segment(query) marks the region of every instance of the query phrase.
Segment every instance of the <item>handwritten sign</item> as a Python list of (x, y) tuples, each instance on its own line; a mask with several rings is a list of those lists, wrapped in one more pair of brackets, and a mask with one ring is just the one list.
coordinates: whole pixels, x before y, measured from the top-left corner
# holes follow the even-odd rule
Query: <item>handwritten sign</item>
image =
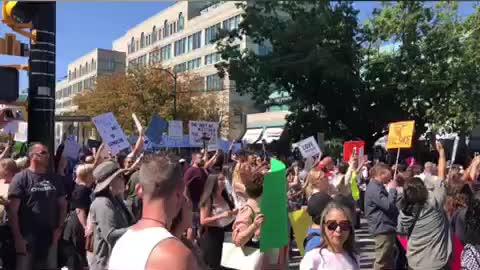
[(19, 123), (18, 121), (18, 128), (15, 134), (14, 139), (15, 141), (20, 142), (27, 142), (28, 127), (28, 123), (24, 121), (20, 121)]
[(195, 121), (189, 121), (189, 131), (190, 145), (196, 147), (203, 147), (203, 141), (202, 137), (210, 138), (207, 143), (209, 145), (217, 145), (218, 124), (217, 122)]
[(166, 129), (168, 124), (165, 119), (161, 118), (159, 115), (155, 114), (152, 118), (145, 132), (145, 136), (151, 141), (156, 144), (161, 144), (162, 142), (163, 134)]
[(92, 120), (97, 129), (105, 144), (113, 155), (117, 154), (122, 150), (130, 148), (129, 142), (124, 132), (120, 126), (112, 113), (111, 112), (94, 117)]
[(173, 120), (168, 122), (168, 136), (170, 140), (182, 140), (183, 138), (183, 123), (184, 122), (180, 121)]
[(317, 155), (321, 155), (322, 153), (318, 145), (313, 136), (310, 137), (301, 141), (297, 143), (299, 149), (303, 157), (306, 158), (312, 157)]
[(412, 139), (414, 130), (414, 126), (415, 122), (413, 121), (403, 121), (401, 122), (390, 123), (389, 127), (389, 131), (387, 143), (387, 149), (410, 148), (412, 145)]

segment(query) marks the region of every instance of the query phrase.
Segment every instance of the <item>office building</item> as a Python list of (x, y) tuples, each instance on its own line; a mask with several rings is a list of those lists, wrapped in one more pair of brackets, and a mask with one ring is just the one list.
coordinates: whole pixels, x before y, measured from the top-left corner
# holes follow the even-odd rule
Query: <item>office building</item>
[[(78, 58), (68, 65), (67, 75), (61, 80), (56, 83), (56, 115), (71, 115), (75, 113), (77, 109), (73, 102), (74, 96), (87, 90), (93, 90), (95, 87), (95, 81), (98, 76), (111, 74), (125, 71), (126, 63), (125, 64), (126, 57), (125, 53), (111, 50), (101, 49), (94, 49), (94, 50)], [(58, 146), (63, 134), (67, 132), (78, 136), (78, 140), (82, 141), (90, 135), (91, 131), (83, 128), (80, 122), (57, 122), (55, 125), (55, 142)]]
[[(178, 74), (185, 72), (193, 72), (202, 79), (203, 87), (197, 92), (214, 93), (221, 102), (221, 108), (223, 124), (221, 135), (230, 139), (235, 139), (242, 135), (245, 129), (245, 114), (259, 111), (249, 96), (241, 96), (235, 92), (235, 83), (227, 78), (222, 79), (218, 75), (214, 64), (222, 60), (216, 49), (215, 40), (222, 29), (231, 30), (237, 28), (240, 23), (244, 11), (236, 7), (237, 1), (225, 1), (214, 3), (203, 1), (180, 1), (130, 29), (121, 37), (113, 42), (113, 50), (125, 52), (127, 60), (127, 67), (146, 66), (157, 66), (172, 69)], [(237, 41), (238, 50), (248, 48), (257, 52), (262, 49), (245, 38)]]

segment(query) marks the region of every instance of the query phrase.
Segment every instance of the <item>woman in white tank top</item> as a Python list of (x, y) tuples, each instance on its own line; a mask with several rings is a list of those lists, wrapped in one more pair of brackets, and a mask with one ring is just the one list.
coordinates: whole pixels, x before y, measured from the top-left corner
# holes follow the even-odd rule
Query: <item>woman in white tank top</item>
[(200, 200), (200, 222), (202, 226), (202, 234), (199, 243), (203, 259), (209, 269), (220, 269), (223, 243), (225, 231), (231, 225), (235, 218), (237, 211), (233, 210), (234, 206), (229, 197), (225, 189), (224, 176), (223, 174), (211, 174), (208, 178), (204, 188), (204, 191)]

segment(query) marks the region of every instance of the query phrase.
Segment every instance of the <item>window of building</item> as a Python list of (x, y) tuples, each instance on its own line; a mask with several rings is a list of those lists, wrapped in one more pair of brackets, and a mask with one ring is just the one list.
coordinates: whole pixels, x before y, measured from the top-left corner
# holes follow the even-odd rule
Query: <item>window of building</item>
[(71, 80), (72, 78), (72, 73), (69, 69), (68, 78), (68, 80)]
[(139, 47), (139, 40), (136, 41), (136, 46), (135, 51), (138, 51)]
[(192, 36), (191, 34), (188, 38), (187, 51), (188, 52), (189, 52), (193, 50), (197, 49), (201, 47), (201, 31), (196, 33), (195, 32)]
[(156, 26), (153, 26), (152, 33), (152, 41), (153, 43), (157, 41), (157, 35)]
[(157, 36), (159, 41), (160, 40), (162, 39), (162, 31), (161, 27), (158, 31)]
[(141, 33), (140, 44), (140, 48), (143, 48), (145, 45), (145, 36), (143, 32)]
[(206, 55), (204, 61), (205, 65), (211, 65), (216, 63), (220, 61), (221, 61), (221, 54), (219, 53), (211, 53), (213, 54)]
[(221, 27), (219, 22), (218, 24), (217, 24), (206, 29), (205, 30), (205, 45), (211, 44), (214, 43), (218, 36)]
[(169, 25), (169, 30), (170, 34), (173, 34), (174, 32), (174, 28), (173, 23)]
[(149, 35), (146, 35), (146, 41), (145, 39), (146, 43), (145, 41), (145, 46), (149, 46), (150, 44)]
[(164, 38), (169, 36), (169, 30), (168, 21), (166, 20), (164, 21), (163, 36)]
[(208, 91), (217, 90), (221, 90), (223, 82), (219, 76), (217, 75), (219, 74), (213, 74), (206, 77), (206, 90)]
[(171, 58), (171, 46), (172, 48), (171, 44), (165, 46), (160, 49), (161, 59), (162, 61), (167, 60)]
[(133, 36), (131, 39), (130, 46), (130, 51), (129, 49), (130, 53), (136, 52), (135, 51), (135, 40)]
[(182, 39), (175, 41), (174, 46), (174, 56), (176, 56), (181, 55), (185, 53), (186, 45), (186, 38), (182, 38)]
[(194, 70), (200, 67), (201, 63), (201, 58), (198, 58), (191, 60), (187, 62), (187, 70)]
[(181, 73), (186, 71), (186, 68), (187, 66), (185, 62), (183, 63), (181, 63), (174, 66), (174, 69), (175, 73)]
[(178, 31), (182, 31), (184, 28), (184, 17), (181, 11), (179, 14), (177, 27)]
[(224, 21), (223, 22), (223, 29), (228, 31), (232, 31), (233, 30), (238, 29), (240, 22), (240, 15), (237, 15), (237, 16), (230, 18)]
[(94, 59), (92, 59), (91, 62), (91, 70), (94, 71), (95, 71), (96, 67), (96, 63)]

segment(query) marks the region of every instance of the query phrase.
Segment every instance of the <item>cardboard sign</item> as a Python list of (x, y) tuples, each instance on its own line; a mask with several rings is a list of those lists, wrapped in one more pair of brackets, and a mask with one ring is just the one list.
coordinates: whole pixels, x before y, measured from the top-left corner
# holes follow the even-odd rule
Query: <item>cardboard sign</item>
[(155, 114), (152, 118), (145, 132), (145, 136), (152, 142), (156, 144), (161, 144), (162, 140), (163, 134), (167, 128), (168, 124), (166, 120), (160, 117), (159, 115)]
[(94, 117), (92, 120), (97, 129), (105, 144), (113, 155), (117, 154), (121, 151), (125, 149), (129, 149), (130, 145), (126, 136), (124, 132), (120, 126), (112, 113), (111, 112)]
[(168, 122), (168, 136), (170, 140), (181, 140), (183, 137), (183, 123), (184, 122), (180, 121), (173, 120)]
[(143, 129), (142, 125), (140, 121), (134, 112), (132, 115), (132, 117), (135, 123), (136, 127), (139, 132), (143, 130)]
[(353, 149), (356, 149), (356, 153), (359, 158), (359, 160), (363, 160), (364, 153), (365, 143), (364, 141), (345, 141), (344, 144), (343, 158), (344, 162), (349, 162), (351, 155), (352, 157)]
[(27, 142), (28, 127), (28, 123), (24, 121), (20, 121), (19, 123), (18, 121), (18, 128), (15, 134), (14, 139), (15, 141), (20, 142)]
[(195, 121), (189, 121), (189, 131), (190, 145), (194, 147), (203, 147), (203, 142), (202, 137), (206, 137), (209, 138), (208, 145), (217, 145), (218, 124), (217, 122)]
[(414, 130), (414, 126), (415, 122), (413, 121), (404, 121), (400, 122), (390, 123), (387, 144), (386, 148), (389, 149), (410, 148), (412, 145), (412, 139)]
[(81, 146), (76, 142), (75, 136), (71, 135), (69, 135), (66, 139), (64, 143), (64, 147), (63, 154), (64, 156), (75, 160), (78, 159), (80, 150), (81, 150)]
[(303, 157), (306, 158), (313, 157), (317, 155), (321, 155), (322, 153), (318, 145), (313, 136), (310, 137), (301, 141), (297, 143), (299, 149)]

